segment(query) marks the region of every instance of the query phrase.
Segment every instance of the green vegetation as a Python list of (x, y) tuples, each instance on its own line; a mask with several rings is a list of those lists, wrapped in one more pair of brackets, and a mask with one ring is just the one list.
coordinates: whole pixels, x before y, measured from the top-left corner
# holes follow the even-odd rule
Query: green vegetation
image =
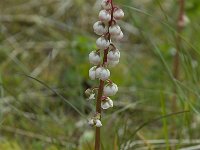
[[(95, 1), (88, 0), (0, 0), (0, 97), (0, 131), (1, 135), (0, 142), (0, 150), (92, 150), (94, 143), (94, 130), (87, 125), (87, 117), (96, 110), (93, 105), (85, 100), (84, 92), (87, 88), (98, 84), (89, 80), (88, 73), (90, 66), (88, 59), (89, 52), (95, 48), (95, 41), (97, 37), (93, 32), (92, 25), (97, 20), (98, 6)], [(119, 87), (119, 92), (114, 98), (114, 108), (103, 113), (102, 141), (102, 150), (117, 150), (124, 145), (134, 146), (129, 149), (150, 149), (154, 150), (177, 149), (196, 145), (200, 145), (200, 86), (200, 40), (200, 1), (196, 0), (186, 1), (185, 11), (190, 21), (181, 34), (180, 69), (179, 80), (174, 80), (172, 73), (173, 53), (175, 49), (176, 24), (179, 7), (176, 0), (131, 0), (119, 1), (114, 1), (122, 7), (126, 15), (119, 23), (125, 35), (124, 40), (118, 46), (122, 54), (119, 66), (112, 69), (112, 78)], [(172, 111), (172, 99), (175, 87), (177, 89), (176, 112)]]

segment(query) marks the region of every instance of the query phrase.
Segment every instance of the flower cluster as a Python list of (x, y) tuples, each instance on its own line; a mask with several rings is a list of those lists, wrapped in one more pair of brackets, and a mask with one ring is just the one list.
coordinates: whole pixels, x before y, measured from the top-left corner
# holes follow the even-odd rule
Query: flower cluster
[[(123, 37), (123, 32), (122, 32), (120, 27), (117, 23), (117, 20), (123, 19), (124, 15), (124, 14), (123, 10), (113, 5), (112, 0), (102, 0), (101, 3), (102, 10), (99, 13), (99, 21), (98, 21), (93, 25), (93, 29), (96, 34), (100, 36), (96, 41), (97, 50), (93, 50), (89, 55), (89, 62), (94, 66), (90, 68), (89, 72), (89, 76), (91, 80), (99, 79), (101, 82), (99, 83), (104, 85), (102, 89), (98, 88), (88, 89), (86, 90), (86, 94), (89, 100), (95, 99), (96, 92), (95, 89), (99, 89), (98, 90), (97, 106), (99, 100), (102, 104), (100, 105), (101, 109), (107, 109), (111, 107), (113, 107), (113, 101), (107, 96), (112, 96), (116, 94), (118, 90), (118, 88), (116, 84), (112, 82), (109, 78), (110, 76), (110, 72), (107, 68), (116, 66), (119, 62), (120, 56), (120, 52), (115, 46), (111, 40), (120, 41)], [(102, 126), (100, 119), (100, 112), (96, 112), (96, 113), (93, 118), (90, 119), (89, 122), (90, 125), (98, 127)], [(103, 57), (100, 56), (102, 55)]]

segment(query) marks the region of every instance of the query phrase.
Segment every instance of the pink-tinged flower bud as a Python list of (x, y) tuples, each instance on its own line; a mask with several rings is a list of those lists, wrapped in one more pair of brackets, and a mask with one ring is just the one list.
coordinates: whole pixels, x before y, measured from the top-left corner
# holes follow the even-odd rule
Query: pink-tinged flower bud
[(101, 60), (100, 54), (98, 52), (94, 51), (92, 51), (89, 55), (89, 59), (90, 63), (96, 65), (100, 64)]
[(114, 39), (118, 41), (121, 41), (123, 39), (124, 35), (122, 31), (121, 30), (120, 34), (116, 35), (113, 36)]
[(115, 9), (113, 14), (114, 18), (118, 20), (123, 18), (124, 17), (124, 13), (122, 9), (118, 8), (116, 9)]
[(119, 63), (119, 59), (116, 61), (115, 61), (108, 59), (107, 62), (108, 67), (114, 67)]
[(111, 107), (113, 107), (113, 102), (108, 96), (106, 99), (101, 102), (101, 108), (103, 109), (107, 109)]
[(99, 20), (100, 20), (107, 23), (108, 22), (111, 20), (111, 15), (109, 11), (105, 10), (101, 10), (99, 13)]
[(109, 40), (108, 40), (103, 36), (99, 37), (96, 41), (96, 44), (98, 48), (103, 49), (104, 49), (108, 48), (110, 44)]
[(104, 86), (103, 93), (105, 96), (112, 96), (116, 94), (118, 90), (118, 88), (116, 84), (112, 83), (111, 85), (107, 84), (109, 85)]
[(109, 27), (109, 33), (112, 35), (119, 35), (121, 31), (121, 28), (116, 24), (115, 24)]
[(96, 66), (92, 67), (89, 71), (89, 76), (91, 80), (94, 80), (96, 77)]
[(187, 26), (190, 22), (189, 18), (184, 14), (181, 20), (178, 21), (178, 25), (181, 27), (183, 27)]
[(110, 9), (111, 8), (111, 4), (109, 0), (102, 0), (101, 5), (103, 9)]
[(107, 59), (110, 61), (118, 61), (120, 57), (120, 53), (118, 49), (114, 49), (116, 50), (110, 50), (107, 55)]
[(104, 81), (108, 79), (110, 76), (110, 71), (107, 69), (103, 67), (100, 67), (96, 69), (96, 78), (98, 78)]
[(97, 35), (102, 35), (108, 32), (108, 28), (103, 22), (99, 21), (95, 22), (97, 23), (94, 23), (93, 27), (94, 31)]

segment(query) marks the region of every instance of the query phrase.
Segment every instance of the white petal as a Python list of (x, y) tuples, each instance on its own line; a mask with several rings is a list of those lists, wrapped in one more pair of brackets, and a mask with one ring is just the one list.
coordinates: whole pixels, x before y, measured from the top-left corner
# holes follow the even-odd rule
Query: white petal
[(114, 50), (112, 50), (108, 52), (107, 57), (109, 60), (110, 61), (118, 61), (120, 57), (120, 53), (118, 49)]
[(119, 8), (115, 10), (113, 14), (114, 18), (118, 20), (118, 19), (122, 19), (124, 17), (124, 13), (122, 9)]
[(96, 70), (95, 75), (96, 73), (96, 78), (99, 78), (101, 74), (103, 67), (98, 67)]
[(96, 41), (96, 44), (98, 48), (103, 49), (105, 49), (109, 47), (110, 43), (104, 36), (99, 37)]
[(116, 35), (113, 36), (114, 39), (118, 41), (121, 41), (123, 39), (124, 35), (122, 31), (121, 30), (120, 34)]
[(111, 19), (111, 15), (108, 11), (104, 10), (101, 10), (99, 13), (99, 19), (104, 22), (109, 22)]
[(111, 108), (112, 106), (113, 108), (113, 101), (110, 99), (106, 101), (109, 101), (107, 102)]
[(101, 103), (101, 107), (102, 109), (106, 109), (110, 108), (110, 106), (108, 102), (106, 101)]
[(105, 96), (108, 96), (112, 95), (112, 90), (110, 86), (109, 85), (105, 85), (107, 86), (104, 86), (104, 90), (103, 91)]
[(109, 27), (109, 33), (112, 35), (119, 35), (121, 31), (121, 28), (117, 25), (115, 24)]
[(94, 23), (93, 27), (94, 31), (97, 35), (102, 35), (108, 32), (108, 28), (103, 22), (99, 21), (95, 22), (97, 23)]
[(95, 69), (96, 71), (96, 66), (92, 67), (89, 71), (89, 76), (91, 80), (94, 80), (96, 77), (96, 73)]
[(115, 96), (115, 94), (116, 94), (118, 90), (118, 86), (117, 85), (113, 83), (111, 88)]
[(119, 62), (119, 60), (115, 61), (108, 59), (107, 61), (108, 67), (115, 67)]
[(94, 51), (92, 51), (89, 55), (89, 60), (91, 64), (98, 65), (101, 61), (101, 57)]
[(98, 127), (101, 127), (102, 125), (101, 121), (97, 119), (96, 121), (96, 125), (94, 126)]
[(112, 83), (112, 85), (108, 85), (104, 86), (104, 87), (103, 91), (105, 96), (112, 96), (116, 94), (118, 90), (118, 88), (116, 84)]

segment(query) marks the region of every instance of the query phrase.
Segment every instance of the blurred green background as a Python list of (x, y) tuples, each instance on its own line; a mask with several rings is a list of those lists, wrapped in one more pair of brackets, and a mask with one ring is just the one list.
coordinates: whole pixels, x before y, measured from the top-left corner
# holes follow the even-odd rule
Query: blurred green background
[[(94, 103), (89, 103), (84, 96), (84, 91), (89, 87), (97, 86), (99, 82), (89, 80), (88, 71), (91, 66), (88, 61), (88, 53), (95, 49), (95, 42), (98, 36), (93, 33), (92, 25), (98, 20), (99, 1), (85, 0), (0, 0), (0, 7), (0, 122), (0, 150), (92, 150), (94, 143), (94, 129), (87, 125), (87, 120), (95, 111)], [(200, 0), (194, 0), (186, 1), (185, 11), (190, 21), (181, 34), (180, 73), (179, 81), (173, 80), (172, 70), (173, 57), (176, 45), (175, 41), (176, 25), (179, 9), (178, 0), (113, 0), (118, 5), (125, 11), (125, 18), (119, 22), (125, 36), (122, 42), (117, 44), (121, 54), (120, 64), (111, 70), (111, 79), (120, 86), (118, 94), (114, 97), (114, 108), (103, 112), (103, 125), (101, 133), (102, 141), (102, 150), (133, 149), (143, 150), (148, 149), (179, 149), (196, 145), (200, 145), (200, 87), (200, 10)], [(172, 110), (172, 100), (174, 88), (177, 88), (177, 107), (175, 112), (190, 111), (185, 113), (175, 114)], [(130, 149), (125, 146), (132, 144)], [(78, 114), (74, 107), (80, 112)], [(171, 114), (167, 117), (161, 117)]]

